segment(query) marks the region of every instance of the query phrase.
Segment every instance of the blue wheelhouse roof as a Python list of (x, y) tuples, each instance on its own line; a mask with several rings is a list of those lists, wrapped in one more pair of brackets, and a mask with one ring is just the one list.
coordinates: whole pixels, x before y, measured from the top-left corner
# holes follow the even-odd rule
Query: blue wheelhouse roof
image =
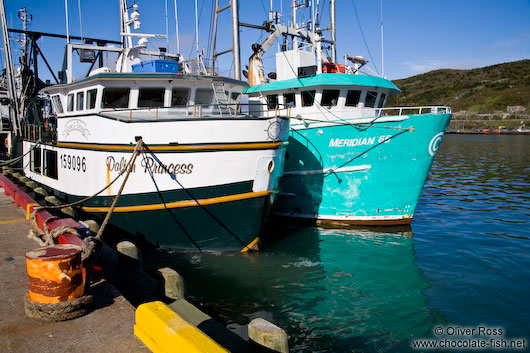
[(400, 93), (401, 91), (395, 84), (388, 80), (383, 78), (371, 76), (335, 73), (322, 73), (311, 77), (295, 78), (287, 80), (275, 81), (269, 83), (253, 86), (245, 89), (243, 92), (249, 94), (267, 91), (281, 91), (290, 89), (303, 87), (306, 88), (317, 86), (354, 86), (379, 87), (389, 89), (395, 91), (394, 94)]

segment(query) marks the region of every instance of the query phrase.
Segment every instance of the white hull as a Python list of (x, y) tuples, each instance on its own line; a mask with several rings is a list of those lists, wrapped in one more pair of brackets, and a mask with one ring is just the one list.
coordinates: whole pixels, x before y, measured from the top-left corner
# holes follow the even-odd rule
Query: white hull
[[(176, 122), (130, 123), (106, 119), (96, 116), (74, 118), (83, 123), (76, 122), (77, 126), (86, 126), (86, 130), (72, 129), (68, 135), (60, 134), (57, 146), (46, 146), (42, 149), (56, 151), (58, 160), (58, 178), (54, 179), (29, 169), (31, 155), (24, 157), (25, 173), (32, 180), (64, 193), (77, 196), (88, 196), (95, 193), (114, 179), (131, 157), (135, 136), (141, 136), (145, 144), (153, 151), (154, 155), (147, 153), (137, 158), (133, 171), (122, 194), (138, 194), (156, 191), (149, 172), (151, 168), (158, 188), (162, 191), (184, 188), (194, 188), (235, 183), (243, 181), (253, 181), (253, 192), (276, 189), (278, 177), (282, 175), (284, 147), (281, 141), (286, 141), (288, 132), (288, 121), (283, 119), (269, 119), (239, 120), (235, 119), (215, 120), (201, 122), (184, 120)], [(270, 123), (278, 123), (281, 129), (272, 142), (267, 132)], [(59, 119), (59, 131), (66, 131), (73, 118)], [(120, 181), (104, 192), (103, 196), (115, 195), (119, 188)], [(23, 149), (27, 151), (34, 143), (26, 141)], [(168, 168), (165, 172), (154, 159), (157, 159)], [(97, 132), (97, 141), (90, 132), (91, 127)], [(254, 143), (244, 143), (244, 141), (257, 141)], [(271, 171), (268, 170), (271, 162), (273, 167)], [(107, 145), (111, 140), (113, 145)]]

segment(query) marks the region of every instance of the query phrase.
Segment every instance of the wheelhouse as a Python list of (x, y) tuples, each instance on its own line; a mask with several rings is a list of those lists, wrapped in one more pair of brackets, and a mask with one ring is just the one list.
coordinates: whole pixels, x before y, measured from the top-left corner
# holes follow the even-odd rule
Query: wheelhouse
[(60, 118), (83, 115), (111, 113), (113, 115), (127, 112), (131, 119), (146, 119), (153, 114), (152, 110), (158, 110), (162, 113), (155, 119), (172, 118), (190, 116), (214, 116), (235, 108), (241, 101), (241, 93), (246, 86), (244, 82), (227, 78), (222, 78), (211, 76), (204, 76), (164, 73), (147, 74), (143, 73), (102, 73), (69, 84), (53, 86), (45, 89), (44, 93), (50, 95), (54, 112)]
[(266, 115), (270, 112), (274, 113), (279, 110), (288, 109), (291, 115), (301, 115), (308, 116), (328, 113), (342, 117), (349, 117), (353, 115), (361, 117), (374, 115), (377, 109), (384, 108), (386, 101), (390, 95), (399, 94), (400, 90), (390, 81), (377, 77), (336, 73), (324, 73), (313, 76), (280, 81), (274, 81), (264, 84), (251, 87), (245, 90), (249, 97), (249, 101), (257, 112)]

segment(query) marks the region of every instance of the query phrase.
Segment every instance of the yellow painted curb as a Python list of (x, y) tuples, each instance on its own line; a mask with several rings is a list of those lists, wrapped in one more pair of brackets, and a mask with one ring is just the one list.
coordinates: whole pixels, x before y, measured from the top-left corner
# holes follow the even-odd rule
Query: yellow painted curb
[(166, 305), (158, 300), (140, 305), (136, 310), (136, 322), (134, 328), (134, 333), (152, 352), (157, 353), (187, 352), (191, 353), (198, 352), (206, 352), (210, 353), (223, 352), (228, 352), (200, 330), (183, 319)]
[(30, 215), (32, 211), (32, 207), (36, 206), (40, 206), (39, 204), (35, 203), (28, 203), (26, 206), (26, 219), (29, 220)]

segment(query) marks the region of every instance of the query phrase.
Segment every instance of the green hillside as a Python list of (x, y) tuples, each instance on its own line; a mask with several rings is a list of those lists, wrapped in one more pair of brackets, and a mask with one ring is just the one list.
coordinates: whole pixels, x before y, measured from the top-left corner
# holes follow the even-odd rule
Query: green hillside
[(404, 79), (393, 81), (402, 91), (401, 95), (391, 97), (386, 106), (450, 105), (454, 112), (465, 110), (477, 113), (490, 113), (496, 111), (506, 111), (506, 106), (524, 106), (530, 111), (530, 60), (523, 60), (514, 62), (499, 64), (486, 67), (468, 70), (459, 70), (445, 69), (437, 70)]

